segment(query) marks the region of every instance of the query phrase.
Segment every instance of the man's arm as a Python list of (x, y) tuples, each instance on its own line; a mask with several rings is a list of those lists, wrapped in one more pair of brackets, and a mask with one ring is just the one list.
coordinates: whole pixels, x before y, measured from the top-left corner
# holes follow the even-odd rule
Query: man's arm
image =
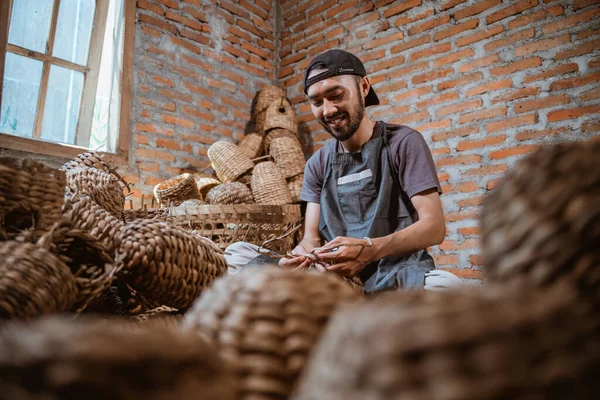
[(303, 238), (299, 244), (292, 250), (292, 255), (299, 255), (299, 257), (289, 259), (283, 258), (279, 260), (279, 265), (286, 268), (294, 268), (299, 267), (304, 268), (310, 265), (311, 261), (306, 258), (305, 255), (310, 253), (311, 250), (321, 244), (318, 227), (319, 227), (320, 213), (320, 204), (311, 202), (308, 202), (305, 214), (305, 229)]

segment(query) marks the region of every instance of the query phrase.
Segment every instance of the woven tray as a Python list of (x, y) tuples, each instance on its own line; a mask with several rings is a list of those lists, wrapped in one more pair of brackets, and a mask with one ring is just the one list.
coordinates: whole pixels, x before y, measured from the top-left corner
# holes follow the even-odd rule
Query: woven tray
[(274, 163), (270, 161), (267, 161), (257, 164), (253, 171), (251, 182), (252, 193), (256, 203), (266, 205), (283, 205), (292, 203), (292, 197), (287, 186), (287, 183), (281, 169)]
[(234, 181), (249, 171), (254, 167), (254, 164), (244, 151), (231, 142), (227, 141), (218, 141), (213, 143), (208, 150), (208, 156), (211, 162), (212, 167), (220, 180), (224, 183)]
[(291, 178), (304, 172), (304, 168), (306, 163), (303, 151), (299, 141), (296, 138), (284, 137), (276, 138), (271, 142), (269, 153), (275, 161), (275, 163), (281, 170), (286, 178)]
[(200, 193), (193, 175), (188, 173), (184, 173), (162, 182), (156, 185), (154, 189), (154, 194), (159, 204), (167, 206), (171, 204), (176, 206), (189, 199), (200, 199), (201, 197)]
[(206, 200), (211, 204), (215, 205), (222, 204), (220, 205), (233, 204), (249, 204), (254, 203), (254, 201), (251, 190), (244, 184), (240, 182), (231, 182), (222, 184), (211, 189), (206, 196)]
[(204, 294), (184, 316), (184, 327), (196, 331), (209, 339), (228, 363), (234, 368), (238, 381), (238, 399), (284, 399), (288, 397), (295, 382), (302, 370), (308, 356), (335, 307), (343, 303), (357, 299), (359, 295), (338, 277), (328, 274), (313, 274), (305, 272), (295, 272), (266, 267), (247, 270), (220, 280)]

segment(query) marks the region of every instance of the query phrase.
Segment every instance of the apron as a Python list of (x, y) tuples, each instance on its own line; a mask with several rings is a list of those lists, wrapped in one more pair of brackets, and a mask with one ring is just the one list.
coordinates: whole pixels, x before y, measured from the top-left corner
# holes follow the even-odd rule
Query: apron
[[(337, 152), (338, 141), (334, 140), (329, 142), (324, 150), (329, 152), (329, 160), (321, 192), (319, 230), (321, 237), (329, 241), (338, 236), (361, 238), (367, 236), (371, 238), (383, 237), (405, 228), (414, 222), (411, 212), (410, 200), (402, 189), (389, 161), (387, 129), (385, 123), (377, 122), (383, 130), (381, 135), (366, 142), (358, 153)], [(369, 293), (406, 288), (423, 288), (425, 279), (425, 273), (435, 268), (433, 260), (426, 250), (422, 250), (400, 257), (387, 257), (368, 265), (358, 274), (365, 284), (365, 292)]]

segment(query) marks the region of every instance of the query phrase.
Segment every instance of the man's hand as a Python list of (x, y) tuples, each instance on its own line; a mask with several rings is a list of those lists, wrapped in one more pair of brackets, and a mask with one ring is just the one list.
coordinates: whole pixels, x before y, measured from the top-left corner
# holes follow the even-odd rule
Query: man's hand
[(337, 237), (322, 247), (313, 249), (313, 253), (316, 254), (321, 261), (328, 263), (327, 270), (336, 272), (345, 276), (354, 276), (365, 268), (370, 263), (376, 260), (377, 248), (376, 244), (372, 242), (371, 247), (368, 239), (358, 239), (346, 237)]
[(299, 245), (292, 250), (291, 254), (297, 257), (289, 258), (281, 258), (279, 261), (279, 266), (283, 268), (295, 270), (298, 269), (304, 269), (309, 267), (312, 261), (306, 256), (310, 254), (303, 246)]

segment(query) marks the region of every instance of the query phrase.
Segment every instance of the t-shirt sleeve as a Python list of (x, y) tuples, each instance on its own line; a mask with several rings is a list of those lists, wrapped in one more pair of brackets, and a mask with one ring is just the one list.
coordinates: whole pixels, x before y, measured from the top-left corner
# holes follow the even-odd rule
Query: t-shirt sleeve
[(310, 157), (305, 166), (302, 190), (300, 196), (300, 200), (308, 202), (319, 203), (321, 194), (325, 170), (324, 165), (324, 152), (320, 149)]
[(441, 194), (442, 192), (431, 152), (425, 140), (419, 132), (413, 131), (405, 137), (400, 144), (398, 153), (399, 169), (399, 180), (402, 187), (407, 194), (409, 198), (423, 191), (434, 188)]

